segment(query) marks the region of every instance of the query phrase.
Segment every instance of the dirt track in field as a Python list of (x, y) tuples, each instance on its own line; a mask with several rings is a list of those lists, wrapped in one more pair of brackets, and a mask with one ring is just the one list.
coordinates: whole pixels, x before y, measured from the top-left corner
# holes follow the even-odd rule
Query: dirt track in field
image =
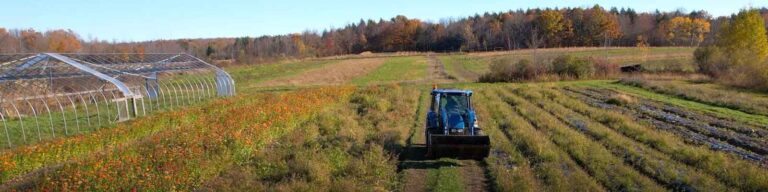
[(411, 144), (401, 156), (399, 169), (403, 176), (402, 181), (402, 191), (409, 192), (419, 192), (428, 191), (428, 175), (431, 170), (436, 170), (442, 167), (455, 167), (459, 169), (461, 180), (464, 187), (463, 191), (472, 192), (485, 191), (489, 191), (490, 187), (489, 185), (490, 181), (487, 177), (487, 170), (483, 162), (474, 160), (456, 160), (458, 163), (448, 163), (425, 157), (426, 147), (424, 144)]
[(454, 77), (450, 77), (447, 73), (444, 64), (433, 54), (431, 54), (427, 56), (427, 60), (429, 65), (428, 70), (429, 76), (431, 83), (448, 83), (455, 82), (455, 78)]
[(425, 141), (423, 120), (418, 117), (424, 113), (416, 114), (415, 123), (411, 130), (411, 134), (406, 141), (406, 146), (399, 156), (399, 161), (398, 170), (402, 176), (401, 180), (402, 184), (400, 191), (409, 192), (419, 192), (428, 191), (428, 176), (430, 171), (435, 171), (443, 167), (454, 167), (459, 168), (460, 176), (463, 182), (461, 186), (465, 186), (462, 191), (476, 192), (474, 191), (490, 191), (491, 187), (489, 183), (491, 182), (487, 175), (487, 171), (484, 162), (473, 160), (456, 160), (457, 163), (448, 163), (439, 161), (426, 156), (427, 150)]
[(483, 162), (471, 160), (465, 160), (460, 162), (461, 168), (462, 177), (464, 182), (465, 187), (465, 191), (471, 192), (482, 191), (488, 191), (490, 186), (488, 184), (489, 180), (486, 176), (486, 170), (483, 164)]
[(357, 77), (363, 76), (378, 68), (380, 66), (386, 61), (386, 58), (368, 58), (364, 59), (354, 59), (346, 60), (317, 69), (310, 70), (294, 76), (284, 77), (274, 79), (261, 83), (260, 86), (291, 86), (314, 85), (337, 85), (346, 83)]

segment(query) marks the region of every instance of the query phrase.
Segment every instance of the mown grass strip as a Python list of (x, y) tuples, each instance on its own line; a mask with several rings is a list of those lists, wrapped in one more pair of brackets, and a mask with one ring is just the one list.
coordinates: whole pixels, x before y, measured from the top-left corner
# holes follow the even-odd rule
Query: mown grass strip
[(639, 173), (630, 166), (624, 164), (623, 160), (615, 156), (607, 149), (600, 144), (569, 128), (562, 122), (544, 110), (531, 103), (541, 102), (532, 97), (518, 97), (517, 95), (509, 93), (504, 93), (504, 98), (507, 103), (515, 108), (518, 113), (548, 135), (550, 139), (560, 147), (567, 151), (569, 155), (573, 158), (604, 186), (610, 190), (619, 191), (660, 191), (665, 190), (651, 179)]
[(427, 69), (428, 65), (426, 59), (422, 57), (396, 57), (388, 60), (377, 69), (364, 76), (353, 79), (351, 82), (358, 85), (377, 84), (395, 82), (421, 80), (427, 77)]
[(694, 101), (687, 100), (653, 92), (642, 88), (626, 85), (615, 83), (609, 83), (597, 81), (589, 81), (587, 82), (582, 82), (576, 85), (600, 88), (607, 88), (648, 99), (681, 107), (691, 110), (704, 112), (725, 119), (732, 119), (744, 123), (760, 125), (764, 125), (768, 124), (768, 117), (746, 113), (741, 111), (731, 109), (723, 107), (714, 106)]
[(427, 180), (427, 188), (429, 191), (444, 192), (463, 192), (464, 190), (462, 175), (459, 166), (461, 166), (457, 160), (443, 158), (438, 160), (436, 164), (444, 165), (436, 169), (433, 169), (428, 172), (426, 180)]
[(489, 64), (486, 60), (465, 55), (450, 55), (446, 56), (438, 56), (439, 60), (444, 64), (446, 72), (449, 76), (456, 77), (463, 82), (471, 82), (476, 81), (481, 74), (486, 73), (489, 69)]
[(683, 81), (663, 81), (636, 79), (622, 79), (619, 83), (626, 85), (638, 87), (658, 93), (677, 97), (682, 99), (689, 100), (706, 104), (716, 106), (742, 111), (746, 113), (760, 115), (764, 116), (768, 115), (768, 97), (762, 94), (750, 92), (749, 90), (741, 90), (710, 83), (700, 84)]
[(417, 108), (413, 117), (413, 125), (409, 131), (409, 135), (405, 145), (409, 145), (408, 146), (412, 145), (415, 139), (419, 141), (422, 139), (416, 138), (420, 136), (423, 137), (423, 134), (418, 134), (423, 131), (426, 121), (426, 114), (429, 109), (427, 108), (430, 104), (431, 99), (429, 91), (426, 88), (422, 89), (418, 86), (414, 86), (413, 88), (419, 90), (419, 95), (418, 99)]

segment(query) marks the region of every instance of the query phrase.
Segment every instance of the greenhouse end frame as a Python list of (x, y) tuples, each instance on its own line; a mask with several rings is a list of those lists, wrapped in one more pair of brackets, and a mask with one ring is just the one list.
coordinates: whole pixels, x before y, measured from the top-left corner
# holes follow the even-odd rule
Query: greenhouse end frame
[(97, 129), (107, 124), (119, 122), (146, 115), (154, 110), (161, 110), (198, 103), (209, 98), (235, 96), (235, 80), (224, 70), (186, 53), (165, 54), (107, 53), (96, 54), (78, 53), (38, 53), (36, 54), (20, 54), (0, 55), (0, 119), (3, 129), (0, 133), (7, 142), (0, 142), (0, 148), (22, 145), (57, 137), (57, 135), (70, 135)]

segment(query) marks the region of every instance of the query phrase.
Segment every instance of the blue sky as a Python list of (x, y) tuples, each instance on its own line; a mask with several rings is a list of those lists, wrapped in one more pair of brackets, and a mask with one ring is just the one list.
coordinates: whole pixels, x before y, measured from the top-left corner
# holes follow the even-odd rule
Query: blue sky
[(38, 30), (59, 29), (72, 29), (86, 39), (94, 37), (104, 40), (137, 41), (158, 39), (228, 37), (271, 35), (299, 32), (309, 29), (318, 31), (332, 27), (339, 27), (365, 19), (388, 19), (398, 14), (429, 21), (438, 21), (443, 18), (462, 17), (478, 13), (503, 11), (513, 9), (542, 7), (589, 7), (595, 4), (599, 4), (605, 7), (631, 7), (638, 11), (650, 11), (657, 10), (669, 11), (682, 8), (687, 11), (704, 9), (714, 16), (729, 15), (747, 7), (768, 7), (768, 0), (701, 0), (697, 1), (651, 0), (618, 1), (614, 0), (595, 1), (559, 0), (542, 1), (528, 0), (500, 0), (478, 1), (438, 0), (434, 1), (412, 0), (363, 1), (321, 0), (314, 1), (306, 0), (256, 1), (218, 0), (76, 0), (64, 2), (60, 0), (14, 0), (0, 3), (0, 27), (11, 28), (33, 28)]

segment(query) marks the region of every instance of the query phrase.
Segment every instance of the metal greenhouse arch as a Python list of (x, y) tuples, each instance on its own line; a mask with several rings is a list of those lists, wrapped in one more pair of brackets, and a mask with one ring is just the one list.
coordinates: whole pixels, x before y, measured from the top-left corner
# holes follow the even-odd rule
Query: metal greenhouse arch
[(128, 54), (124, 53), (104, 54), (78, 54), (40, 53), (29, 54), (0, 55), (0, 120), (2, 124), (0, 148), (9, 148), (67, 135), (78, 134), (98, 129), (106, 125), (145, 115), (152, 112), (201, 102), (209, 98), (235, 96), (235, 83), (231, 76), (224, 70), (186, 53), (170, 54)]

